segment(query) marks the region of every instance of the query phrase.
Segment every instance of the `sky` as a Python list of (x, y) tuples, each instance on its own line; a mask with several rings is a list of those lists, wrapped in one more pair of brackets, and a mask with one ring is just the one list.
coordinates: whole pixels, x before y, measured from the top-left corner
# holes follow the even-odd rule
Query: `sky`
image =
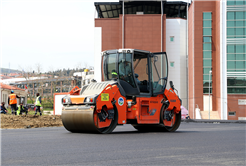
[[(0, 64), (2, 68), (8, 68), (21, 70), (27, 72), (37, 70), (37, 66), (41, 66), (42, 72), (52, 71), (65, 68), (65, 69), (80, 68), (94, 66), (94, 20), (96, 12), (95, 11), (94, 2), (102, 2), (102, 0), (79, 0), (75, 1), (51, 0), (48, 1), (44, 0), (22, 0), (17, 1), (7, 0), (1, 0), (1, 22), (0, 20), (1, 34), (0, 38), (1, 40), (1, 60)], [(103, 0), (103, 2), (112, 2), (116, 0)]]

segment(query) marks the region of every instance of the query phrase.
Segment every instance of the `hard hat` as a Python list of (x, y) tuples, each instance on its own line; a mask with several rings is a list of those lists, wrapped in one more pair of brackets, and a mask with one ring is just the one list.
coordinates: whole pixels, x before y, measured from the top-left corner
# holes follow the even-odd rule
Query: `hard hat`
[(12, 91), (11, 89), (11, 93), (14, 93), (13, 89)]

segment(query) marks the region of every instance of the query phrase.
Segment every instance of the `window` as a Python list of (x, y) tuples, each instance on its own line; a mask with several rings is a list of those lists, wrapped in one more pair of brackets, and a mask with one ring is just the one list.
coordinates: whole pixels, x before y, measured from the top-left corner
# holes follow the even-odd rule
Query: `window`
[(119, 55), (118, 62), (119, 66), (118, 64), (119, 77), (120, 79), (125, 81), (130, 84), (133, 88), (136, 88), (136, 86), (133, 75), (132, 68), (132, 54), (130, 53), (120, 53)]
[(55, 88), (55, 93), (57, 93), (61, 92), (61, 88)]
[(203, 28), (203, 35), (205, 36), (208, 35), (206, 36), (211, 36), (212, 34), (212, 29), (210, 28)]
[(210, 12), (204, 12), (203, 15), (203, 20), (211, 20), (212, 18), (212, 13)]
[(105, 71), (104, 75), (105, 73), (105, 80), (110, 80), (116, 78), (117, 78), (116, 67), (116, 54), (114, 53), (115, 54), (111, 54), (107, 55), (106, 60), (107, 61), (105, 65), (106, 65)]
[(33, 88), (33, 83), (30, 83), (30, 85), (29, 83), (27, 87), (29, 88)]
[(236, 114), (236, 112), (228, 112), (228, 115), (231, 116), (235, 116)]
[(246, 93), (246, 78), (244, 77), (228, 77), (227, 80), (227, 87), (228, 93), (233, 94), (242, 94)]
[(203, 50), (212, 50), (212, 46), (210, 41), (209, 43), (203, 43)]
[(212, 57), (212, 51), (203, 51), (203, 58), (206, 59), (208, 58), (209, 59), (213, 58)]
[(139, 89), (141, 93), (149, 93), (149, 88), (148, 83), (149, 85), (148, 80), (149, 80), (148, 73), (148, 61), (147, 56), (143, 56), (140, 54), (135, 53), (134, 56), (134, 72), (136, 73), (135, 76)]
[(63, 87), (62, 90), (62, 92), (69, 92), (70, 91), (69, 87)]
[(82, 84), (81, 79), (77, 79), (76, 82), (76, 84), (75, 85), (79, 87), (81, 87), (81, 82)]
[[(204, 12), (203, 15), (203, 93), (208, 93), (212, 93), (212, 75), (210, 72), (212, 69), (212, 13), (210, 12)], [(209, 91), (210, 88), (210, 92)]]
[(170, 41), (173, 42), (174, 42), (174, 36), (170, 36)]
[(211, 37), (209, 36), (204, 36), (203, 38), (203, 42), (205, 43), (209, 42), (208, 43), (212, 42)]
[(246, 38), (246, 11), (230, 11), (228, 12), (227, 13), (227, 38)]
[(227, 0), (227, 4), (228, 6), (237, 5), (246, 5), (246, 1), (244, 0)]
[(49, 88), (45, 89), (44, 88), (43, 93), (46, 94), (44, 95), (49, 94), (51, 93), (51, 89)]
[(168, 69), (168, 64), (166, 56), (166, 54), (158, 54), (151, 58), (151, 62), (152, 78), (152, 82), (153, 94), (156, 94), (163, 93), (163, 89), (166, 85), (166, 81), (167, 82), (165, 78), (166, 78), (168, 74), (167, 75)]
[(245, 53), (246, 49), (246, 45), (240, 44), (228, 44), (227, 47), (227, 72), (246, 72), (246, 55)]
[(174, 67), (174, 62), (170, 62), (170, 67)]

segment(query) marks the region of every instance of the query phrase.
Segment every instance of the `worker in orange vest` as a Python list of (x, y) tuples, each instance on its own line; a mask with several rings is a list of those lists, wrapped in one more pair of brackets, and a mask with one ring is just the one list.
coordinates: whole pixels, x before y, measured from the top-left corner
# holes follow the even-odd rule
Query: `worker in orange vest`
[(8, 102), (11, 107), (11, 109), (12, 115), (16, 115), (17, 105), (17, 98), (21, 98), (15, 94), (14, 93), (13, 89), (12, 91), (11, 89), (11, 93), (8, 98)]

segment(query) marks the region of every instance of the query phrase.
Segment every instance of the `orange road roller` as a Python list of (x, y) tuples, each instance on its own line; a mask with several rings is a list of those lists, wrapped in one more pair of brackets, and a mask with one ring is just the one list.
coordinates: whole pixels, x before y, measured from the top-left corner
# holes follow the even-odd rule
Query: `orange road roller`
[(133, 49), (118, 49), (114, 50), (102, 51), (102, 82), (94, 83), (81, 87), (83, 88), (76, 87), (70, 91), (68, 95), (62, 98), (62, 114), (61, 116), (63, 125), (68, 131), (73, 132), (111, 133), (117, 125), (130, 124), (136, 129), (140, 131), (168, 131), (172, 132), (177, 130), (181, 121), (181, 100), (175, 91), (172, 81), (170, 81), (170, 90), (166, 89), (168, 78), (168, 60), (165, 52), (153, 53), (148, 51)]

